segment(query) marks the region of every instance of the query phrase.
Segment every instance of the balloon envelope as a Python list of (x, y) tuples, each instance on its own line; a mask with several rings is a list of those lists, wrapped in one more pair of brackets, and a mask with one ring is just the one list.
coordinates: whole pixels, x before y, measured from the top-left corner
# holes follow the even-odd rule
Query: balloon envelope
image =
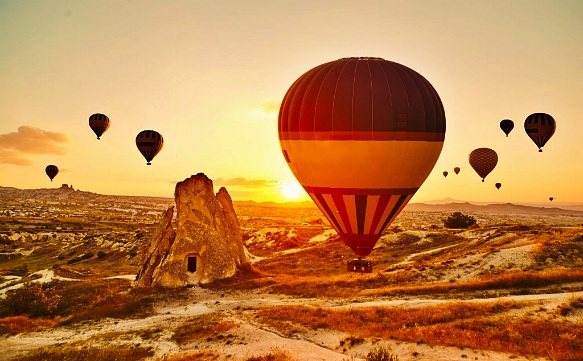
[(147, 165), (151, 165), (152, 160), (159, 152), (163, 146), (163, 138), (161, 134), (153, 130), (144, 130), (139, 133), (136, 138), (136, 145), (141, 154), (143, 155), (147, 162)]
[(441, 152), (445, 135), (445, 113), (437, 92), (423, 76), (403, 65), (378, 58), (344, 58), (320, 65), (306, 72), (295, 81), (284, 96), (278, 117), (278, 133), (283, 156), (294, 175), (346, 244), (359, 256), (367, 256), (384, 230), (401, 211), (430, 173)]
[(461, 169), (459, 167), (455, 167), (454, 170), (454, 171), (456, 175), (459, 174), (459, 173)]
[(514, 127), (514, 124), (512, 120), (508, 119), (505, 119), (500, 122), (500, 127), (506, 135), (507, 137), (510, 132), (511, 132)]
[(554, 119), (551, 115), (544, 113), (533, 113), (527, 117), (524, 124), (525, 130), (527, 134), (537, 146), (539, 148), (539, 152), (542, 152), (542, 148), (552, 136), (554, 133), (556, 128), (556, 124)]
[(98, 113), (91, 115), (89, 118), (89, 124), (91, 128), (97, 136), (97, 139), (100, 139), (100, 136), (108, 129), (110, 125), (110, 121), (108, 117), (103, 114)]
[(549, 200), (552, 201), (553, 201), (554, 198), (553, 197), (549, 197)]
[(495, 186), (498, 190), (499, 189), (501, 188), (501, 183), (496, 183)]
[(58, 174), (59, 170), (57, 166), (53, 165), (48, 165), (45, 169), (46, 174), (47, 174), (51, 181), (52, 181), (54, 177)]
[(472, 151), (469, 155), (469, 162), (472, 167), (484, 181), (485, 177), (494, 169), (497, 163), (498, 159), (497, 153), (493, 150), (488, 148), (479, 148)]

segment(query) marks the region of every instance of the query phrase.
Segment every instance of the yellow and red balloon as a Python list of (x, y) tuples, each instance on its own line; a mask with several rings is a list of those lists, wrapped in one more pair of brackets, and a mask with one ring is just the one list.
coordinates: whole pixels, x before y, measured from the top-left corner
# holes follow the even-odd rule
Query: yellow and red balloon
[(442, 150), (446, 127), (445, 114), (441, 100), (433, 87), (423, 76), (406, 66), (379, 58), (342, 58), (322, 64), (306, 72), (295, 81), (284, 96), (279, 113), (278, 134), (283, 155), (292, 172), (347, 245), (359, 256), (368, 256), (381, 234), (395, 218), (423, 183), (433, 168)]

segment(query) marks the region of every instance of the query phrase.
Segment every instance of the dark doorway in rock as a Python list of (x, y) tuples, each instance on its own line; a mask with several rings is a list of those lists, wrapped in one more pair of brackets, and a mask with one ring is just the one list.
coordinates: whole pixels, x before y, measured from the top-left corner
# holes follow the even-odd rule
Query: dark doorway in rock
[(197, 257), (195, 256), (189, 256), (187, 259), (187, 271), (193, 273), (195, 273), (197, 270)]

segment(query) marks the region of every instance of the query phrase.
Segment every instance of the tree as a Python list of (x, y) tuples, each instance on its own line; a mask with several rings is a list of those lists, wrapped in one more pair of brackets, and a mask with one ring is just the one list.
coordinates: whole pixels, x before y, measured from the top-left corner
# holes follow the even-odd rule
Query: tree
[(467, 228), (478, 223), (473, 216), (469, 215), (465, 215), (460, 212), (453, 212), (448, 218), (443, 220), (443, 223), (446, 228)]

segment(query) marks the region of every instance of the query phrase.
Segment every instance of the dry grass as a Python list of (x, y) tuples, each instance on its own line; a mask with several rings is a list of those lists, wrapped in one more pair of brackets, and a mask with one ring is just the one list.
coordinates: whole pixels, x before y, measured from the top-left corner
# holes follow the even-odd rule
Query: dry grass
[(212, 361), (220, 359), (220, 355), (213, 351), (204, 350), (202, 351), (196, 351), (178, 354), (169, 356), (163, 359), (163, 361), (191, 361), (195, 360), (200, 361)]
[(204, 340), (209, 342), (223, 339), (233, 337), (232, 335), (224, 335), (227, 331), (237, 326), (234, 322), (228, 321), (224, 321), (222, 315), (215, 313), (211, 313), (189, 318), (183, 324), (176, 328), (172, 340), (180, 344), (185, 344), (197, 340)]
[(583, 282), (583, 270), (567, 269), (559, 269), (557, 270), (510, 272), (491, 275), (485, 275), (478, 279), (472, 281), (458, 282), (415, 283), (411, 271), (403, 271), (389, 274), (385, 273), (380, 273), (368, 275), (362, 274), (356, 274), (321, 277), (302, 277), (281, 275), (271, 281), (275, 283), (269, 287), (273, 292), (296, 296), (309, 297), (337, 297), (348, 298), (358, 296), (425, 295), (432, 294), (442, 294), (446, 292), (465, 292), (495, 290), (510, 290), (514, 293), (524, 294), (535, 293), (537, 288), (579, 282)]
[(504, 312), (524, 306), (519, 304), (507, 302), (488, 304), (454, 303), (445, 305), (415, 308), (376, 308), (337, 310), (300, 306), (291, 306), (267, 308), (259, 310), (262, 320), (274, 327), (284, 329), (288, 328), (290, 323), (295, 323), (310, 329), (331, 329), (345, 332), (362, 337), (380, 337), (384, 339), (395, 339), (409, 342), (426, 343), (435, 345), (463, 347), (553, 358), (557, 360), (579, 360), (583, 358), (583, 325), (567, 322), (526, 318), (518, 319), (505, 315)]
[(51, 328), (59, 324), (60, 321), (57, 319), (42, 319), (36, 318), (32, 319), (27, 316), (15, 316), (11, 317), (0, 318), (0, 335), (8, 334), (11, 335), (22, 333), (32, 332), (39, 331), (44, 329)]
[(150, 357), (154, 354), (151, 350), (138, 347), (131, 347), (133, 348), (112, 346), (110, 347), (93, 347), (81, 348), (62, 346), (57, 348), (45, 349), (29, 353), (25, 356), (15, 358), (11, 361), (97, 361), (113, 361), (117, 360), (124, 361), (134, 361), (143, 360)]
[(293, 361), (295, 360), (291, 355), (289, 352), (276, 348), (271, 352), (263, 355), (250, 357), (250, 358), (245, 359), (245, 361)]

